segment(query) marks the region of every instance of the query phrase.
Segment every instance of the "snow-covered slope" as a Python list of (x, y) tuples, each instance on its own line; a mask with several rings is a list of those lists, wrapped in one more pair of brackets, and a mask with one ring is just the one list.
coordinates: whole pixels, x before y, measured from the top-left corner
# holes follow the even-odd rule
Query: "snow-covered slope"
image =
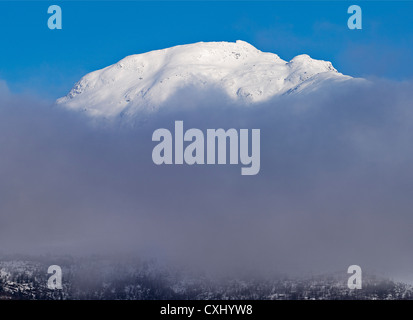
[(317, 89), (327, 83), (353, 79), (340, 73), (329, 62), (311, 59), (308, 55), (300, 55), (287, 62), (275, 54), (262, 52), (244, 41), (236, 41), (236, 43), (224, 42), (203, 42), (175, 47), (129, 56), (113, 65), (86, 75), (74, 86), (67, 96), (57, 100), (57, 104), (71, 109), (82, 110), (93, 116), (115, 117), (121, 114), (133, 115), (142, 112), (150, 112), (156, 110), (181, 89), (189, 86), (199, 89), (214, 87), (223, 90), (229, 97), (246, 105), (264, 101), (277, 95), (302, 93)]

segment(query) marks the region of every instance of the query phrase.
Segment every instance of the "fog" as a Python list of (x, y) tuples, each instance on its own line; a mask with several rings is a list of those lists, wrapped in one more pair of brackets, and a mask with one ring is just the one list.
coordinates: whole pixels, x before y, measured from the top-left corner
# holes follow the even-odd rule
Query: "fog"
[[(33, 95), (10, 93), (4, 81), (0, 85), (0, 252), (40, 254), (51, 253), (80, 255), (121, 253), (210, 268), (233, 270), (237, 268), (265, 269), (288, 273), (321, 273), (344, 269), (353, 264), (396, 277), (413, 275), (413, 215), (411, 209), (413, 202), (413, 151), (413, 84), (375, 79), (369, 82), (337, 87), (304, 96), (287, 96), (257, 105), (240, 107), (232, 103), (224, 94), (213, 88), (207, 91), (181, 90), (157, 114), (137, 116), (134, 120), (90, 120), (85, 114), (71, 112)], [(153, 130), (166, 127), (173, 133), (174, 120), (184, 120), (184, 131), (190, 128), (261, 129), (261, 170), (257, 176), (241, 176), (241, 165), (155, 165), (152, 161), (152, 149), (157, 143), (151, 140)]]

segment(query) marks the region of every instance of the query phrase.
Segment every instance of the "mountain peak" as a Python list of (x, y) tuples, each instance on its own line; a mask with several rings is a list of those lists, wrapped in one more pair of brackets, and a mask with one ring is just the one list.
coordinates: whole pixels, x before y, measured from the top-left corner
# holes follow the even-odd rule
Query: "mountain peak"
[(191, 86), (201, 90), (210, 87), (217, 87), (223, 90), (230, 98), (243, 104), (249, 104), (265, 101), (274, 96), (301, 92), (308, 87), (314, 88), (326, 79), (330, 82), (347, 80), (352, 78), (339, 74), (329, 61), (316, 60), (305, 54), (297, 56), (287, 63), (276, 54), (263, 52), (243, 40), (238, 40), (234, 42), (200, 42), (128, 56), (116, 63), (103, 69), (89, 73), (76, 83), (68, 95), (57, 100), (58, 104), (70, 109), (82, 110), (93, 116), (113, 117), (126, 113), (132, 115), (142, 112), (150, 112), (158, 109), (182, 88)]
[(322, 71), (323, 69), (326, 73), (327, 72), (331, 71), (339, 73), (338, 72), (333, 66), (331, 62), (322, 60), (317, 60), (310, 57), (309, 55), (305, 54), (300, 54), (302, 55), (298, 55), (291, 60), (287, 63), (291, 66), (307, 68), (311, 66), (314, 68), (318, 69), (318, 71)]
[(236, 44), (244, 47), (251, 48), (257, 50), (254, 46), (247, 42), (242, 40), (236, 40), (235, 44), (236, 42)]

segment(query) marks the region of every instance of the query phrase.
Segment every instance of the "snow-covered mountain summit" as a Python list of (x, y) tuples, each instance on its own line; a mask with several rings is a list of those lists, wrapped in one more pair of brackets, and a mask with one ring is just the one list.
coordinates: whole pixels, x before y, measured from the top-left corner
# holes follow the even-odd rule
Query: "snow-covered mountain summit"
[(231, 99), (248, 104), (265, 101), (277, 95), (303, 93), (315, 90), (328, 83), (353, 79), (340, 73), (327, 61), (315, 60), (307, 55), (299, 55), (288, 62), (283, 60), (276, 54), (263, 52), (243, 41), (233, 42), (202, 42), (143, 53), (129, 56), (106, 68), (89, 73), (76, 83), (68, 95), (57, 100), (57, 104), (72, 109), (85, 111), (92, 116), (114, 117), (121, 114), (133, 115), (142, 112), (150, 112), (156, 110), (181, 89), (187, 87), (199, 89), (213, 87), (223, 90)]

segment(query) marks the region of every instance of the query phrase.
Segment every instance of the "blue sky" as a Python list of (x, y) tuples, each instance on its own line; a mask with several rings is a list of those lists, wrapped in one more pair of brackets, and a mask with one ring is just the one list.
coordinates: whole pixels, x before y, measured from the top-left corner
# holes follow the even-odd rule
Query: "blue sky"
[[(298, 54), (306, 53), (317, 59), (330, 60), (340, 72), (354, 76), (373, 76), (401, 80), (413, 79), (413, 18), (413, 2), (409, 1), (253, 1), (184, 1), (180, 2), (170, 1), (60, 1), (0, 1), (0, 28), (1, 32), (0, 63), (0, 78), (6, 81), (13, 91), (32, 91), (53, 98), (64, 95), (80, 77), (89, 72), (114, 63), (128, 55), (177, 45), (202, 41), (226, 41), (245, 40), (261, 50), (277, 53), (281, 58), (288, 60)], [(63, 30), (50, 31), (47, 27), (47, 7), (53, 4), (59, 4), (63, 11)], [(363, 11), (363, 30), (348, 30), (347, 25), (347, 7), (352, 4), (359, 4)]]

